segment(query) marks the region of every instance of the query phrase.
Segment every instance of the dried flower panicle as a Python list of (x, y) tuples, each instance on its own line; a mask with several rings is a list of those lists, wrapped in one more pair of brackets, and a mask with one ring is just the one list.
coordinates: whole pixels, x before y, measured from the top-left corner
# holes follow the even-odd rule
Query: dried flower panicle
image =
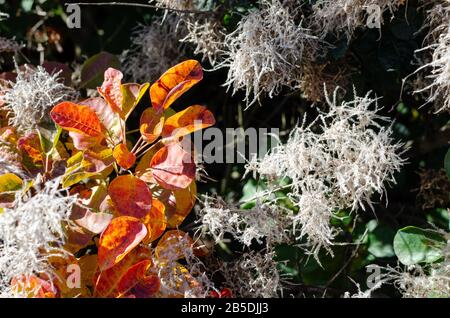
[(194, 48), (194, 54), (202, 55), (203, 60), (207, 60), (212, 66), (216, 65), (224, 52), (225, 44), (225, 31), (219, 20), (208, 17), (199, 17), (196, 15), (182, 15), (181, 18), (184, 24), (186, 31), (186, 35), (180, 39), (180, 42), (192, 45)]
[(282, 87), (288, 87), (294, 89), (300, 85), (302, 77), (302, 62), (307, 54), (313, 57), (318, 45), (318, 39), (300, 24), (296, 23), (294, 18), (299, 7), (293, 6), (286, 6), (278, 0), (273, 1), (261, 0), (261, 9), (251, 12), (240, 21), (235, 31), (226, 35), (225, 40), (226, 48), (223, 60), (215, 68), (228, 68), (228, 75), (225, 85), (232, 89), (233, 94), (240, 90), (245, 90), (245, 101), (248, 106), (256, 102), (264, 95), (271, 97), (280, 93)]
[(232, 290), (234, 296), (238, 298), (272, 298), (279, 297), (282, 289), (282, 277), (277, 268), (278, 263), (274, 259), (274, 252), (267, 252), (261, 253), (253, 252), (249, 252), (241, 255), (236, 261), (230, 262), (221, 262), (217, 270), (224, 279), (223, 286)]
[(121, 60), (124, 72), (132, 81), (139, 82), (156, 81), (158, 77), (176, 62), (180, 62), (183, 58), (184, 54), (184, 50), (182, 44), (178, 42), (182, 32), (179, 27), (179, 20), (177, 16), (173, 15), (169, 15), (163, 20), (157, 19), (149, 25), (138, 25), (134, 31), (131, 38), (132, 43), (130, 49), (122, 53)]
[(427, 103), (433, 104), (436, 112), (444, 111), (450, 111), (450, 26), (449, 22), (450, 16), (450, 1), (445, 0), (433, 2), (426, 13), (427, 19), (424, 25), (430, 30), (425, 39), (426, 46), (415, 53), (419, 55), (429, 54), (421, 59), (425, 61), (415, 72), (418, 76), (414, 93), (424, 95)]
[[(388, 119), (377, 114), (376, 99), (369, 98), (369, 94), (363, 97), (355, 96), (354, 100), (338, 104), (336, 90), (332, 101), (327, 99), (330, 110), (326, 113), (321, 113), (315, 121), (309, 125), (303, 124), (292, 131), (286, 144), (277, 147), (253, 166), (257, 173), (268, 180), (288, 178), (292, 181), (292, 190), (288, 196), (300, 210), (294, 217), (294, 224), (300, 225), (300, 236), (306, 236), (315, 250), (331, 245), (336, 233), (329, 222), (337, 210), (349, 208), (353, 211), (368, 206), (372, 207), (372, 196), (376, 193), (383, 195), (385, 191), (385, 183), (395, 183), (394, 173), (399, 171), (404, 161), (400, 156), (401, 145), (393, 141), (391, 127), (382, 127), (382, 123)], [(375, 109), (370, 108), (375, 105)]]
[(388, 11), (392, 14), (402, 5), (406, 4), (406, 0), (323, 0), (319, 0), (313, 6), (313, 12), (310, 22), (314, 29), (321, 33), (321, 37), (325, 37), (326, 35), (331, 33), (337, 35), (344, 34), (349, 41), (352, 37), (355, 30), (366, 25), (368, 21), (368, 9), (372, 7), (375, 8), (379, 8), (380, 16), (382, 18), (384, 12)]
[(77, 197), (68, 195), (63, 191), (59, 189), (60, 180), (56, 179), (43, 184), (38, 181), (32, 190), (37, 192), (32, 195), (31, 191), (19, 192), (12, 207), (4, 209), (0, 216), (0, 294), (4, 297), (11, 296), (10, 284), (11, 280), (23, 275), (28, 276), (34, 274), (49, 274), (52, 270), (48, 262), (48, 253), (65, 253), (61, 247), (65, 239), (65, 234), (62, 222), (70, 222), (69, 217), (73, 207), (77, 201)]
[(199, 221), (206, 230), (208, 234), (212, 236), (216, 243), (222, 242), (226, 233), (230, 234), (239, 242), (248, 247), (253, 243), (263, 244), (263, 239), (269, 249), (277, 244), (293, 242), (291, 211), (287, 211), (277, 205), (271, 204), (263, 204), (257, 203), (255, 207), (251, 209), (241, 209), (225, 202), (219, 198), (206, 197), (203, 202), (204, 207), (198, 211)]
[(49, 109), (64, 99), (75, 100), (77, 96), (75, 90), (64, 85), (63, 81), (59, 77), (59, 73), (49, 74), (41, 65), (34, 69), (26, 65), (23, 69), (17, 71), (17, 77), (15, 83), (10, 83), (10, 87), (4, 88), (0, 92), (4, 103), (3, 107), (9, 111), (10, 115), (9, 124), (22, 133), (33, 131), (40, 122), (49, 120)]

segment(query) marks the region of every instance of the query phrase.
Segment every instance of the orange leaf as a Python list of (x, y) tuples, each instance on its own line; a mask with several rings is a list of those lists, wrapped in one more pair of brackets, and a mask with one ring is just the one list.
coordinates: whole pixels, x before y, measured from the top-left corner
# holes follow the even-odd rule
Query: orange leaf
[(136, 218), (128, 216), (121, 216), (112, 220), (108, 226), (102, 234), (100, 238), (98, 250), (98, 263), (101, 271), (103, 271), (113, 266), (121, 260), (143, 240), (147, 234), (147, 228)]
[(186, 217), (190, 212), (194, 206), (196, 201), (196, 196), (197, 190), (195, 180), (185, 189), (181, 189), (170, 191), (163, 192), (162, 199), (165, 202), (167, 202), (166, 207), (166, 211), (167, 223), (169, 227), (174, 228), (178, 227), (182, 223)]
[(32, 274), (27, 276), (23, 275), (20, 276), (11, 280), (11, 288), (13, 292), (27, 297), (28, 298), (55, 298), (57, 295), (57, 291), (53, 285), (48, 281), (42, 279)]
[(182, 189), (187, 187), (192, 181), (195, 178), (196, 168), (194, 160), (190, 154), (184, 150), (180, 143), (172, 143), (162, 148), (155, 154), (150, 163), (152, 174), (156, 181), (165, 189)]
[(160, 108), (166, 109), (180, 96), (203, 78), (202, 68), (199, 62), (194, 60), (188, 60), (174, 66), (165, 72), (150, 88), (150, 95), (153, 107), (157, 110), (162, 109)]
[(120, 113), (122, 104), (123, 97), (121, 89), (121, 81), (124, 75), (119, 71), (115, 69), (110, 67), (105, 71), (104, 76), (104, 81), (101, 87), (97, 88), (97, 89), (100, 94), (107, 102), (115, 112)]
[(137, 177), (144, 181), (148, 183), (156, 183), (152, 175), (150, 164), (151, 161), (155, 154), (163, 147), (163, 143), (158, 143), (153, 146), (152, 146), (149, 151), (146, 152), (139, 161), (135, 169), (135, 173)]
[(184, 258), (187, 252), (192, 251), (193, 244), (192, 240), (187, 233), (179, 230), (170, 230), (165, 233), (161, 238), (158, 243), (155, 249), (155, 255), (158, 261), (173, 261), (178, 260)]
[(160, 237), (164, 232), (166, 228), (167, 224), (165, 212), (165, 206), (162, 202), (157, 199), (153, 199), (152, 204), (152, 208), (142, 220), (142, 221), (147, 227), (149, 231), (150, 236), (149, 234), (144, 241), (144, 243), (148, 243), (153, 241)]
[(41, 146), (38, 134), (36, 133), (31, 133), (26, 136), (19, 139), (17, 143), (17, 146), (20, 150), (22, 154), (22, 164), (29, 170), (33, 173), (39, 172), (43, 167), (43, 156), (41, 150)]
[(122, 260), (112, 267), (103, 271), (97, 273), (94, 278), (94, 297), (109, 297), (114, 296), (117, 292), (117, 286), (121, 278), (131, 266), (143, 260), (151, 258), (151, 253), (150, 249), (146, 246), (141, 246), (137, 247), (125, 256)]
[(92, 137), (96, 137), (102, 135), (102, 125), (99, 119), (94, 111), (87, 106), (79, 105), (74, 103), (68, 102), (62, 102), (54, 107), (50, 113), (51, 116), (54, 121), (63, 128), (67, 130), (85, 134)]
[(160, 135), (162, 131), (164, 123), (164, 117), (161, 111), (156, 110), (150, 107), (145, 110), (142, 114), (140, 120), (140, 131), (145, 140), (149, 143), (154, 143)]
[(119, 143), (124, 140), (124, 135), (123, 128), (125, 124), (118, 114), (114, 110), (107, 102), (100, 98), (90, 98), (80, 102), (80, 105), (88, 106), (92, 110), (94, 111), (105, 129), (106, 129), (108, 137), (108, 141), (114, 145)]
[(209, 127), (215, 124), (215, 120), (213, 115), (206, 107), (198, 105), (194, 105), (189, 107), (182, 111), (181, 111), (170, 117), (165, 121), (163, 131), (162, 133), (163, 137), (180, 137), (191, 133), (195, 131)]
[(124, 168), (122, 169), (127, 169), (131, 168), (134, 164), (136, 160), (136, 156), (128, 150), (126, 145), (122, 143), (121, 143), (114, 148), (113, 155), (120, 167)]
[(152, 206), (152, 195), (150, 190), (145, 182), (134, 176), (130, 175), (122, 175), (114, 179), (109, 186), (108, 193), (117, 209), (122, 214), (120, 215), (132, 216), (139, 219), (145, 216)]
[(160, 288), (160, 281), (157, 275), (153, 274), (146, 274), (151, 267), (153, 263), (149, 260), (144, 260), (130, 267), (126, 273), (122, 276), (118, 284), (118, 290), (120, 297), (124, 297), (130, 296), (138, 298), (147, 298), (151, 296), (157, 292)]

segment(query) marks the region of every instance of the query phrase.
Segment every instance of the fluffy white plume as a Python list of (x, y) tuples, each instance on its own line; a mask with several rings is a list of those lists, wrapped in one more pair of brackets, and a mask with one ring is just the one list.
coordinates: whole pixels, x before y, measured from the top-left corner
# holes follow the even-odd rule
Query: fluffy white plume
[(26, 65), (23, 70), (17, 70), (18, 74), (15, 83), (11, 83), (10, 88), (4, 88), (0, 93), (5, 104), (4, 107), (10, 112), (10, 124), (21, 132), (26, 133), (34, 130), (39, 123), (49, 119), (49, 114), (50, 108), (65, 99), (71, 100), (76, 99), (77, 94), (72, 88), (65, 86), (58, 76), (58, 73), (50, 74), (42, 67), (32, 68)]
[(271, 252), (258, 253), (254, 252), (250, 252), (242, 255), (236, 261), (230, 262), (222, 262), (218, 270), (222, 275), (225, 280), (222, 286), (230, 288), (236, 298), (272, 298), (280, 296), (282, 279), (277, 268), (277, 263), (273, 258), (275, 253)]
[(385, 191), (385, 183), (395, 182), (394, 173), (399, 170), (404, 161), (399, 154), (402, 145), (393, 142), (391, 128), (380, 126), (389, 119), (377, 115), (376, 100), (368, 96), (362, 97), (355, 96), (354, 100), (337, 104), (336, 91), (333, 100), (328, 99), (330, 110), (326, 113), (321, 113), (314, 122), (309, 125), (304, 124), (292, 131), (286, 144), (278, 146), (258, 162), (251, 165), (259, 174), (269, 180), (287, 178), (292, 181), (292, 190), (288, 196), (299, 208), (299, 212), (293, 216), (295, 224), (300, 226), (301, 236), (306, 235), (310, 243), (317, 248), (330, 245), (335, 234), (329, 222), (336, 210), (348, 208), (355, 212), (359, 207), (364, 210), (367, 204), (372, 207), (372, 196), (376, 193), (382, 195)]
[(301, 64), (307, 53), (313, 56), (317, 46), (317, 38), (311, 35), (310, 31), (295, 22), (293, 17), (297, 14), (298, 6), (285, 6), (278, 0), (273, 1), (261, 0), (261, 9), (251, 12), (240, 21), (236, 30), (225, 37), (226, 51), (224, 55), (224, 60), (217, 64), (216, 69), (224, 67), (228, 68), (228, 76), (225, 84), (235, 93), (240, 90), (245, 90), (245, 100), (248, 106), (256, 102), (264, 95), (271, 97), (278, 94), (283, 87), (296, 88), (301, 82), (302, 68)]
[(32, 190), (37, 192), (33, 194), (29, 191), (18, 193), (12, 208), (6, 208), (0, 216), (0, 291), (6, 296), (11, 292), (9, 288), (11, 279), (24, 275), (43, 273), (50, 273), (51, 269), (43, 252), (65, 253), (59, 248), (63, 243), (65, 238), (63, 222), (70, 222), (69, 218), (72, 208), (77, 201), (77, 196), (68, 196), (62, 191), (58, 189), (60, 180), (53, 180), (41, 185), (36, 185)]
[(391, 14), (400, 6), (406, 3), (406, 0), (318, 0), (313, 6), (313, 13), (311, 17), (311, 23), (313, 27), (321, 33), (324, 38), (328, 33), (339, 34), (345, 34), (349, 41), (357, 28), (366, 26), (368, 22), (378, 22), (376, 21), (368, 21), (369, 13), (380, 13), (380, 24), (382, 23), (383, 13), (388, 10)]
[(206, 197), (204, 201), (204, 207), (197, 213), (199, 217), (199, 221), (214, 239), (217, 244), (222, 241), (226, 233), (230, 234), (241, 243), (248, 246), (255, 242), (262, 244), (264, 239), (268, 247), (283, 243), (287, 243), (292, 241), (292, 212), (285, 210), (275, 205), (257, 204), (254, 208), (245, 210), (226, 203), (221, 199)]
[(418, 81), (419, 86), (414, 93), (425, 94), (428, 103), (432, 103), (437, 112), (445, 110), (450, 112), (450, 19), (450, 1), (446, 0), (442, 0), (432, 4), (431, 8), (426, 13), (427, 18), (425, 26), (430, 29), (425, 41), (428, 45), (415, 53), (419, 55), (423, 53), (431, 54), (427, 59), (428, 61), (416, 71), (423, 79)]

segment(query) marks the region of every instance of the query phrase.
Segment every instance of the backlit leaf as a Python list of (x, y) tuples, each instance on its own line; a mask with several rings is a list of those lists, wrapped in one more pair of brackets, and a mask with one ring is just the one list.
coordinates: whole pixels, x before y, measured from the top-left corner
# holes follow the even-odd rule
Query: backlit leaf
[(189, 185), (195, 177), (196, 167), (191, 154), (184, 150), (182, 146), (178, 143), (172, 143), (160, 149), (153, 157), (150, 164), (152, 174), (156, 181), (165, 189), (183, 189), (189, 186)]
[(140, 131), (145, 141), (152, 143), (157, 140), (161, 133), (163, 128), (164, 122), (164, 117), (161, 111), (156, 110), (151, 107), (145, 110), (141, 115), (140, 120)]
[(121, 143), (114, 148), (113, 155), (116, 160), (117, 164), (124, 169), (128, 169), (132, 167), (136, 161), (136, 156), (128, 150), (126, 145), (122, 143)]
[(113, 297), (118, 294), (117, 287), (119, 283), (121, 278), (127, 271), (131, 266), (143, 260), (150, 259), (151, 257), (151, 250), (146, 246), (140, 246), (137, 247), (130, 252), (119, 262), (112, 267), (103, 271), (97, 273), (94, 279), (94, 297)]
[(133, 83), (128, 84), (123, 84), (121, 87), (123, 97), (122, 104), (121, 110), (122, 109), (120, 114), (122, 119), (126, 120), (132, 112), (139, 102), (144, 95), (150, 85), (151, 84), (147, 83), (141, 85)]
[(145, 216), (152, 206), (152, 195), (150, 190), (146, 183), (135, 176), (129, 175), (123, 175), (115, 178), (109, 186), (108, 193), (121, 215), (133, 216), (139, 219)]
[(167, 190), (163, 192), (163, 197), (164, 202), (167, 202), (166, 207), (166, 214), (168, 226), (172, 228), (175, 228), (179, 226), (190, 212), (194, 206), (196, 201), (196, 196), (197, 192), (195, 180), (185, 189), (179, 189), (171, 191)]
[(74, 103), (68, 102), (62, 102), (54, 107), (50, 113), (51, 116), (54, 121), (63, 128), (67, 130), (85, 134), (91, 137), (96, 137), (102, 134), (102, 125), (99, 119), (94, 111), (87, 106), (79, 105)]
[(166, 109), (180, 96), (203, 78), (203, 73), (202, 68), (199, 62), (194, 60), (188, 60), (174, 66), (165, 72), (150, 88), (150, 94), (152, 105), (154, 108), (158, 110), (162, 108)]
[(161, 201), (157, 199), (152, 199), (152, 207), (148, 213), (142, 218), (142, 222), (146, 225), (149, 230), (149, 233), (147, 237), (144, 241), (145, 243), (149, 243), (159, 238), (164, 232), (166, 228), (167, 224), (165, 212), (165, 205)]
[(157, 275), (149, 273), (148, 272), (152, 265), (152, 262), (149, 260), (144, 260), (130, 267), (126, 273), (122, 276), (118, 284), (118, 291), (121, 296), (129, 295), (138, 298), (147, 298), (155, 294), (159, 290), (160, 286), (160, 281)]
[(147, 228), (136, 218), (128, 216), (119, 216), (121, 217), (114, 218), (102, 234), (99, 241), (98, 252), (98, 262), (100, 270), (103, 271), (113, 266), (121, 260), (143, 240), (147, 234)]
[(81, 104), (90, 107), (90, 109), (94, 111), (102, 124), (106, 131), (106, 136), (110, 146), (113, 146), (123, 141), (124, 137), (123, 127), (125, 125), (119, 114), (116, 113), (110, 105), (100, 98), (90, 98), (79, 103)]
[(106, 100), (108, 104), (116, 113), (120, 113), (121, 111), (123, 97), (121, 89), (121, 81), (124, 75), (118, 70), (110, 67), (105, 71), (104, 76), (104, 80), (101, 87), (97, 89), (100, 95)]
[(198, 105), (194, 105), (189, 107), (182, 111), (181, 111), (170, 117), (165, 121), (163, 130), (162, 134), (164, 138), (169, 136), (176, 137), (180, 137), (191, 133), (195, 131), (209, 127), (215, 124), (215, 120), (213, 115), (206, 107)]

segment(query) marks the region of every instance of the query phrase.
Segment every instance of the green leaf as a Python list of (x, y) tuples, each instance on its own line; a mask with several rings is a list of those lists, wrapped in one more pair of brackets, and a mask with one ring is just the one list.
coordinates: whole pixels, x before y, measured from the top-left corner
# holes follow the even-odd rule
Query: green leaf
[(450, 147), (445, 157), (444, 164), (445, 169), (447, 174), (448, 179), (450, 180)]
[[(249, 179), (245, 184), (242, 191), (243, 195), (239, 201), (242, 202), (246, 201), (253, 198), (257, 193), (262, 191), (266, 189), (265, 185), (261, 182), (257, 182), (257, 181), (253, 179)], [(242, 204), (241, 207), (243, 209), (250, 209), (254, 207), (255, 205), (256, 200), (253, 200)]]
[(436, 208), (427, 213), (426, 216), (427, 221), (432, 224), (446, 230), (446, 231), (450, 231), (450, 212), (448, 209), (444, 208)]
[(102, 84), (104, 77), (104, 72), (110, 67), (118, 69), (120, 68), (120, 62), (118, 58), (114, 55), (110, 53), (106, 52), (101, 52), (86, 60), (82, 67), (81, 74), (81, 87), (94, 89)]
[(61, 136), (62, 129), (58, 124), (56, 128), (55, 126), (49, 127), (43, 127), (39, 126), (37, 130), (38, 130), (41, 148), (45, 154), (50, 155), (52, 152), (56, 147), (59, 140), (60, 134)]
[(16, 175), (12, 173), (8, 173), (6, 174), (0, 175), (0, 193), (4, 192), (8, 192), (15, 191), (21, 189), (23, 182), (21, 178)]
[(446, 243), (446, 241), (444, 237), (435, 231), (423, 229), (412, 226), (409, 226), (399, 230), (395, 236), (393, 245), (395, 253), (401, 263), (405, 265), (411, 265), (421, 263), (432, 263), (439, 260), (443, 257), (443, 249)]
[(392, 244), (393, 239), (395, 235), (395, 231), (391, 228), (385, 225), (378, 224), (375, 229), (369, 232), (368, 237), (368, 252), (378, 258), (384, 258), (391, 257), (395, 256), (394, 250)]
[(139, 102), (144, 95), (151, 83), (145, 83), (141, 85), (137, 84), (123, 84), (121, 87), (121, 91), (123, 95), (122, 107), (122, 111), (121, 115), (124, 120), (126, 120), (132, 112)]

